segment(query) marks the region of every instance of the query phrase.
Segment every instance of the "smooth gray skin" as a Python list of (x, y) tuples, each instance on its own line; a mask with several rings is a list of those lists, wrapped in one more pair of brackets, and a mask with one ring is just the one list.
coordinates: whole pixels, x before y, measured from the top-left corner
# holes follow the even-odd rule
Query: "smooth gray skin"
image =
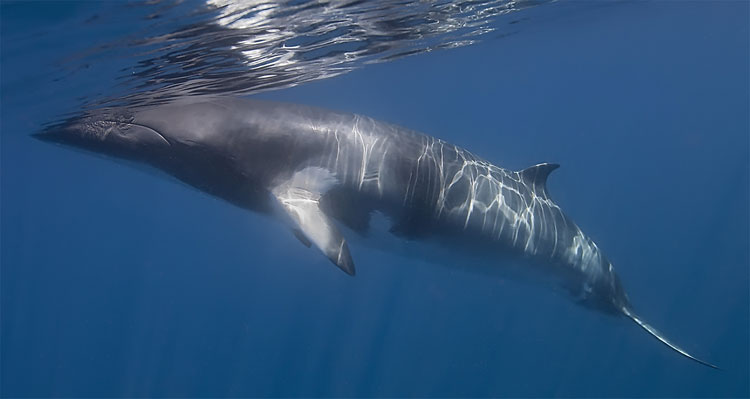
[(390, 233), (407, 240), (433, 241), (451, 249), (469, 251), (488, 259), (500, 259), (489, 268), (510, 268), (511, 262), (534, 274), (548, 277), (568, 290), (579, 304), (612, 314), (627, 316), (673, 350), (704, 365), (714, 367), (679, 348), (634, 314), (616, 272), (597, 246), (550, 198), (544, 185), (549, 174), (558, 165), (540, 164), (517, 172), (500, 168), (454, 145), (420, 133), (358, 115), (335, 112), (305, 106), (232, 98), (187, 99), (177, 104), (131, 109), (110, 109), (93, 112), (49, 128), (36, 136), (122, 158), (146, 162), (197, 188), (249, 210), (285, 218), (303, 244), (316, 246), (335, 264), (349, 274), (354, 274), (354, 264), (340, 226), (367, 238), (372, 213), (380, 212), (391, 221)]

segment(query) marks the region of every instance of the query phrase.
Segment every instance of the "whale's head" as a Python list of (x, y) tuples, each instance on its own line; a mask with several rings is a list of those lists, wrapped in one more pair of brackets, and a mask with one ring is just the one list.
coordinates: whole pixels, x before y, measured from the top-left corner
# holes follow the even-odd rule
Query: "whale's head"
[(187, 163), (194, 163), (196, 155), (205, 158), (212, 156), (212, 150), (220, 150), (228, 147), (226, 132), (239, 125), (236, 121), (238, 112), (232, 112), (230, 107), (194, 100), (181, 103), (134, 107), (103, 108), (86, 112), (51, 125), (33, 136), (38, 139), (70, 146), (113, 157), (146, 162), (163, 166), (165, 162), (183, 161)]
[(151, 166), (187, 184), (220, 197), (245, 208), (266, 212), (266, 193), (263, 189), (267, 176), (262, 166), (270, 160), (253, 141), (254, 124), (243, 124), (246, 113), (241, 112), (231, 103), (198, 102), (186, 102), (137, 107), (100, 109), (89, 111), (48, 126), (32, 136), (40, 140), (68, 146), (113, 158)]
[(49, 126), (33, 136), (39, 139), (67, 145), (119, 158), (154, 161), (181, 160), (192, 163), (196, 156), (207, 158), (236, 147), (236, 136), (249, 137), (256, 126), (253, 117), (263, 116), (264, 111), (254, 106), (243, 107), (244, 103), (256, 104), (237, 100), (209, 100), (195, 97), (169, 103), (135, 107), (120, 107), (92, 110)]
[(48, 126), (40, 132), (33, 135), (37, 139), (61, 144), (118, 158), (130, 160), (143, 160), (158, 153), (163, 153), (170, 148), (170, 141), (157, 129), (137, 121), (133, 112), (123, 109), (105, 109), (70, 118)]

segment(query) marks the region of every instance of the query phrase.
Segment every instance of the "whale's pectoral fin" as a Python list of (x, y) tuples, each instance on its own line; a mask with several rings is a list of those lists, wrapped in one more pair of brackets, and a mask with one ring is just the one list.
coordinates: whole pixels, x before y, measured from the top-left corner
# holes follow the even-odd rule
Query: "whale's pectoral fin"
[(307, 168), (296, 173), (287, 181), (280, 184), (271, 191), (291, 221), (297, 228), (294, 233), (300, 241), (308, 246), (312, 244), (322, 251), (334, 264), (349, 275), (355, 275), (354, 264), (346, 241), (331, 218), (320, 209), (320, 198), (335, 181), (327, 170), (317, 168)]
[(349, 275), (355, 275), (354, 264), (346, 240), (330, 218), (321, 211), (315, 198), (317, 195), (302, 189), (294, 189), (276, 196), (293, 223), (299, 227), (294, 233), (300, 241), (308, 246), (312, 243), (319, 249), (337, 266)]

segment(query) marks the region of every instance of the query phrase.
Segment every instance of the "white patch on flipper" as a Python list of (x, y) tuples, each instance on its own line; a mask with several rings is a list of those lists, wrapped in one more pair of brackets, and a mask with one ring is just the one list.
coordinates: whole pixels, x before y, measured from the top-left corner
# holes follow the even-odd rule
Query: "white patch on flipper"
[(349, 275), (354, 275), (354, 267), (346, 241), (333, 222), (319, 207), (320, 199), (337, 181), (330, 171), (317, 167), (308, 167), (297, 172), (288, 180), (281, 183), (272, 189), (272, 193), (293, 224), (297, 226), (301, 232), (335, 264)]
[(290, 187), (295, 187), (306, 190), (310, 192), (319, 194), (318, 198), (327, 192), (331, 187), (337, 183), (337, 180), (329, 170), (319, 167), (308, 167), (294, 173), (290, 179), (276, 187), (279, 188), (283, 186)]

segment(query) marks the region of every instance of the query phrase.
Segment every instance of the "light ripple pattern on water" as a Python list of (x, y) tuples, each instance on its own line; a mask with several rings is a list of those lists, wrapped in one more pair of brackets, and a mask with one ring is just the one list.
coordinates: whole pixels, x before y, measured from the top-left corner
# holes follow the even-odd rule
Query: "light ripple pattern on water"
[[(141, 7), (143, 25), (134, 25), (128, 38), (99, 45), (67, 61), (85, 64), (91, 59), (107, 54), (127, 53), (134, 60), (132, 66), (120, 70), (118, 89), (104, 96), (85, 99), (88, 107), (163, 103), (185, 95), (246, 94), (296, 85), (345, 73), (368, 63), (383, 62), (414, 54), (469, 45), (501, 27), (508, 28), (498, 36), (510, 34), (521, 19), (515, 15), (501, 21), (497, 19), (550, 1), (477, 0), (471, 1), (290, 1), (270, 0), (254, 1), (208, 0), (204, 3), (147, 2), (127, 5), (130, 9)], [(114, 21), (116, 12), (109, 17)]]

